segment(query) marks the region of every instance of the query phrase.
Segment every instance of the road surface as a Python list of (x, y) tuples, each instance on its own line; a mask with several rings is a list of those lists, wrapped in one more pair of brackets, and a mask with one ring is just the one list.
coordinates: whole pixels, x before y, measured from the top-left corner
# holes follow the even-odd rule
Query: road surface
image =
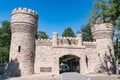
[(59, 77), (54, 78), (50, 77), (52, 78), (47, 77), (39, 76), (41, 75), (28, 76), (20, 77), (6, 78), (7, 79), (3, 78), (0, 78), (0, 80), (120, 80), (120, 78), (116, 78), (112, 76), (108, 76), (104, 77), (106, 76), (102, 77), (104, 76), (100, 77), (96, 76), (97, 77), (92, 77), (79, 74), (80, 73), (72, 72), (65, 72), (67, 73), (62, 73), (61, 76), (63, 77), (59, 78), (61, 77), (57, 78)]
[(105, 77), (93, 77), (85, 76), (75, 72), (70, 72), (66, 73), (63, 73), (60, 75), (64, 76), (60, 79), (63, 80), (120, 80), (120, 78), (110, 77), (109, 76)]

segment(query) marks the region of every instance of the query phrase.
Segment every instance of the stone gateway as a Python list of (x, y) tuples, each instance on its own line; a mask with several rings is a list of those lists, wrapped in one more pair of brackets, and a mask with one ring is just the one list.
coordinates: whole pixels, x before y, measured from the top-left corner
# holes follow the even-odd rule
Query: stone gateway
[[(74, 56), (80, 59), (78, 60), (79, 64), (79, 69), (78, 69), (81, 74), (91, 73), (100, 72), (106, 72), (106, 64), (105, 59), (108, 55), (110, 57), (112, 64), (113, 65), (114, 63), (114, 51), (112, 39), (113, 39), (113, 25), (110, 23), (103, 23), (99, 21), (96, 21), (96, 24), (92, 25), (91, 28), (93, 38), (93, 42), (86, 42), (82, 41), (82, 34), (77, 34), (76, 37), (58, 37), (58, 33), (57, 32), (53, 32), (53, 34), (52, 39), (47, 39), (35, 40), (35, 33), (37, 29), (38, 19), (38, 14), (34, 11), (30, 9), (22, 8), (17, 8), (12, 11), (11, 22), (11, 28), (12, 34), (10, 50), (10, 55), (8, 67), (7, 71), (7, 75), (10, 76), (21, 76), (25, 75), (38, 74), (43, 75), (41, 74), (50, 75), (59, 75), (60, 73), (60, 66), (59, 59), (63, 56), (67, 55)], [(114, 66), (112, 66), (111, 71), (113, 71), (114, 67)]]

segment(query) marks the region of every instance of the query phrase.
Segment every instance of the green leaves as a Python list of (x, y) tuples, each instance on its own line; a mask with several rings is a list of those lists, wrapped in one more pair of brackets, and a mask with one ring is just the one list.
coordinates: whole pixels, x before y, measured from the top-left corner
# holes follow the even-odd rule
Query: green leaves
[(83, 37), (83, 41), (92, 41), (92, 39), (91, 28), (89, 24), (85, 25), (84, 24), (81, 28), (81, 32)]
[(9, 59), (9, 47), (7, 46), (3, 46), (5, 47), (0, 47), (0, 62), (3, 63), (8, 63)]
[(109, 0), (108, 1), (106, 0), (96, 0), (98, 1), (94, 2), (94, 5), (92, 10), (92, 14), (90, 15), (92, 15), (90, 21), (91, 19), (93, 23), (94, 22), (97, 20), (103, 20), (101, 21), (106, 22), (110, 21), (110, 13), (111, 15), (109, 8)]
[(75, 35), (72, 29), (70, 28), (72, 27), (67, 27), (69, 28), (66, 28), (62, 34), (63, 37), (75, 37)]
[(98, 1), (94, 2), (94, 4), (91, 14), (90, 23), (95, 23), (96, 20), (102, 20), (104, 22), (112, 22), (114, 26), (120, 27), (120, 18), (119, 20), (120, 14), (120, 0), (96, 0)]
[(36, 39), (48, 39), (49, 38), (47, 34), (45, 33), (47, 32), (39, 31), (36, 33)]
[(0, 62), (5, 63), (7, 63), (9, 60), (9, 52), (10, 46), (11, 36), (10, 23), (9, 21), (2, 21), (2, 27), (0, 29)]

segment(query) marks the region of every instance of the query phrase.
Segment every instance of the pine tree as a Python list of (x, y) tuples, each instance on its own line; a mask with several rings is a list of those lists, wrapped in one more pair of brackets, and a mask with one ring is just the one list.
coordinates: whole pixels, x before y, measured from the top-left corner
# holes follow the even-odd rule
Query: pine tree
[(89, 24), (81, 26), (81, 30), (83, 41), (92, 41), (92, 39), (91, 28)]
[(62, 34), (63, 37), (75, 37), (75, 35), (72, 29), (70, 28), (72, 27), (67, 27), (69, 28), (66, 28)]

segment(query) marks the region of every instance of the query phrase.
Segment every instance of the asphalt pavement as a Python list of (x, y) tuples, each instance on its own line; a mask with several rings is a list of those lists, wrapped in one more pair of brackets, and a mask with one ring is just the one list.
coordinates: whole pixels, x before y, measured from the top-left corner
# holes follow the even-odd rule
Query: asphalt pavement
[(74, 72), (69, 72), (67, 73), (63, 73), (61, 74), (62, 76), (61, 80), (120, 80), (120, 78), (108, 76), (93, 76), (95, 77), (91, 76), (88, 76), (82, 75), (78, 73)]
[[(59, 76), (61, 77), (57, 77), (45, 76), (41, 76), (40, 74), (29, 76), (31, 75), (28, 76), (20, 77), (6, 78), (0, 78), (0, 80), (120, 80), (120, 77), (116, 77), (111, 75), (112, 76), (105, 76), (104, 74), (102, 75), (95, 74), (91, 76), (89, 75), (82, 75), (78, 73), (74, 72), (65, 72), (67, 73), (63, 73)], [(96, 75), (98, 76), (95, 76)]]

